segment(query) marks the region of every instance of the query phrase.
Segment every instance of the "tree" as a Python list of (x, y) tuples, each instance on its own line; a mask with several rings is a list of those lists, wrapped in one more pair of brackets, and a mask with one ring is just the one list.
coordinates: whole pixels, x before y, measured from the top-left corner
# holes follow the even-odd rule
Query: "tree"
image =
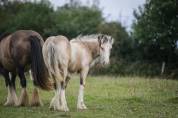
[(0, 10), (0, 14), (2, 22), (0, 22), (0, 32), (13, 32), (17, 30), (24, 29), (29, 29), (34, 30), (38, 32), (44, 36), (48, 36), (49, 34), (48, 32), (50, 28), (54, 25), (53, 22), (52, 16), (53, 14), (53, 9), (48, 1), (41, 1), (33, 3), (32, 2), (28, 2), (12, 1), (14, 2), (10, 2)]
[(176, 47), (176, 42), (178, 39), (178, 32), (177, 34), (178, 28), (178, 21), (177, 23), (178, 17), (178, 10), (177, 1), (175, 0), (169, 0), (165, 1), (159, 0), (147, 0), (145, 5), (141, 8), (140, 6), (139, 11), (135, 11), (134, 13), (136, 20), (134, 24), (133, 25), (133, 38), (138, 42), (140, 47), (142, 47), (143, 51), (143, 55), (144, 59), (146, 59), (159, 62), (160, 61), (164, 61), (169, 62), (173, 61), (174, 57), (175, 56), (174, 51)]
[(53, 34), (62, 34), (67, 36), (70, 38), (75, 37), (81, 34), (92, 34), (97, 32), (97, 28), (99, 24), (101, 24), (103, 20), (101, 12), (99, 9), (95, 8), (86, 7), (78, 5), (73, 6), (67, 5), (66, 5), (62, 7), (59, 7), (57, 11), (55, 13), (54, 18), (55, 22), (55, 26), (53, 30), (52, 29)]

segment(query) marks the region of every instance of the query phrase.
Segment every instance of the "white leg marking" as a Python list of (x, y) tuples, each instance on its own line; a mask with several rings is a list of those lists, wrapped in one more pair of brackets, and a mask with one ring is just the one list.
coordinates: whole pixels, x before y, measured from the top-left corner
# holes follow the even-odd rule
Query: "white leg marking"
[(50, 105), (50, 109), (59, 110), (60, 110), (60, 90), (58, 89), (56, 90), (55, 91), (55, 95), (52, 99)]
[(29, 70), (30, 79), (33, 80), (34, 80), (32, 74), (31, 70)]
[(9, 87), (8, 85), (8, 94), (6, 103), (3, 105), (8, 106), (17, 105), (17, 98), (15, 90), (13, 87)]
[(83, 100), (84, 94), (84, 86), (82, 85), (80, 85), (79, 92), (77, 105), (77, 109), (82, 109), (80, 110), (85, 109), (87, 109), (86, 105), (84, 103), (84, 98)]
[(22, 88), (21, 93), (19, 99), (17, 107), (18, 106), (29, 106), (29, 97), (27, 91), (27, 89), (26, 88)]
[(15, 89), (12, 87), (11, 89), (13, 101), (15, 106), (18, 104), (18, 100)]
[(34, 87), (34, 89), (32, 95), (30, 106), (43, 106), (43, 104), (41, 100), (39, 95), (39, 91), (38, 88)]
[(61, 96), (60, 94), (61, 100), (60, 98), (61, 102), (61, 111), (66, 111), (64, 112), (69, 111), (69, 109), (67, 105), (65, 94), (65, 89), (61, 89)]

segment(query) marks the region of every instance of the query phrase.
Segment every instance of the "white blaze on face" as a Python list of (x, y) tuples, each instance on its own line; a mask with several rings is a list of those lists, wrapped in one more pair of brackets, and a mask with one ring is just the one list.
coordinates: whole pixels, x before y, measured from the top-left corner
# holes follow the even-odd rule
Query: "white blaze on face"
[(105, 65), (105, 64), (109, 64), (110, 58), (110, 54), (112, 46), (112, 45), (109, 41), (101, 45), (100, 53), (101, 55), (100, 54), (101, 58), (101, 63)]
[(109, 38), (107, 42), (103, 42), (105, 43), (101, 44), (100, 53), (101, 59), (100, 57), (101, 60), (100, 61), (102, 62), (100, 63), (104, 65), (109, 64), (109, 60), (112, 46), (113, 42), (113, 38), (112, 40), (111, 37), (106, 37)]

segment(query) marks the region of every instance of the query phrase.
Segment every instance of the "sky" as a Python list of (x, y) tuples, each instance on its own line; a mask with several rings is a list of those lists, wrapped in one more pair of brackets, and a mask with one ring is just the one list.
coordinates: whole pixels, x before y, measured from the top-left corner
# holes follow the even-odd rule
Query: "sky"
[[(139, 8), (137, 7), (144, 4), (146, 0), (99, 0), (99, 8), (101, 8), (103, 12), (103, 17), (105, 17), (107, 21), (119, 21), (125, 26), (128, 31), (131, 29), (131, 25), (133, 21), (134, 17), (133, 16), (133, 10)], [(50, 0), (52, 4), (53, 4), (56, 9), (57, 6), (61, 6), (70, 1), (68, 0)], [(85, 5), (90, 5), (92, 4), (94, 0), (79, 0)]]

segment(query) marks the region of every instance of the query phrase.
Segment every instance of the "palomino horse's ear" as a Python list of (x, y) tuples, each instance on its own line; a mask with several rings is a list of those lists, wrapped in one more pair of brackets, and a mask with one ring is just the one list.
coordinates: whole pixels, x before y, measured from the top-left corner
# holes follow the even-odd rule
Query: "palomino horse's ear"
[(100, 45), (103, 43), (103, 39), (104, 35), (102, 34), (101, 33), (98, 37), (98, 41)]
[(110, 40), (110, 42), (113, 46), (114, 40), (115, 39), (111, 37)]

